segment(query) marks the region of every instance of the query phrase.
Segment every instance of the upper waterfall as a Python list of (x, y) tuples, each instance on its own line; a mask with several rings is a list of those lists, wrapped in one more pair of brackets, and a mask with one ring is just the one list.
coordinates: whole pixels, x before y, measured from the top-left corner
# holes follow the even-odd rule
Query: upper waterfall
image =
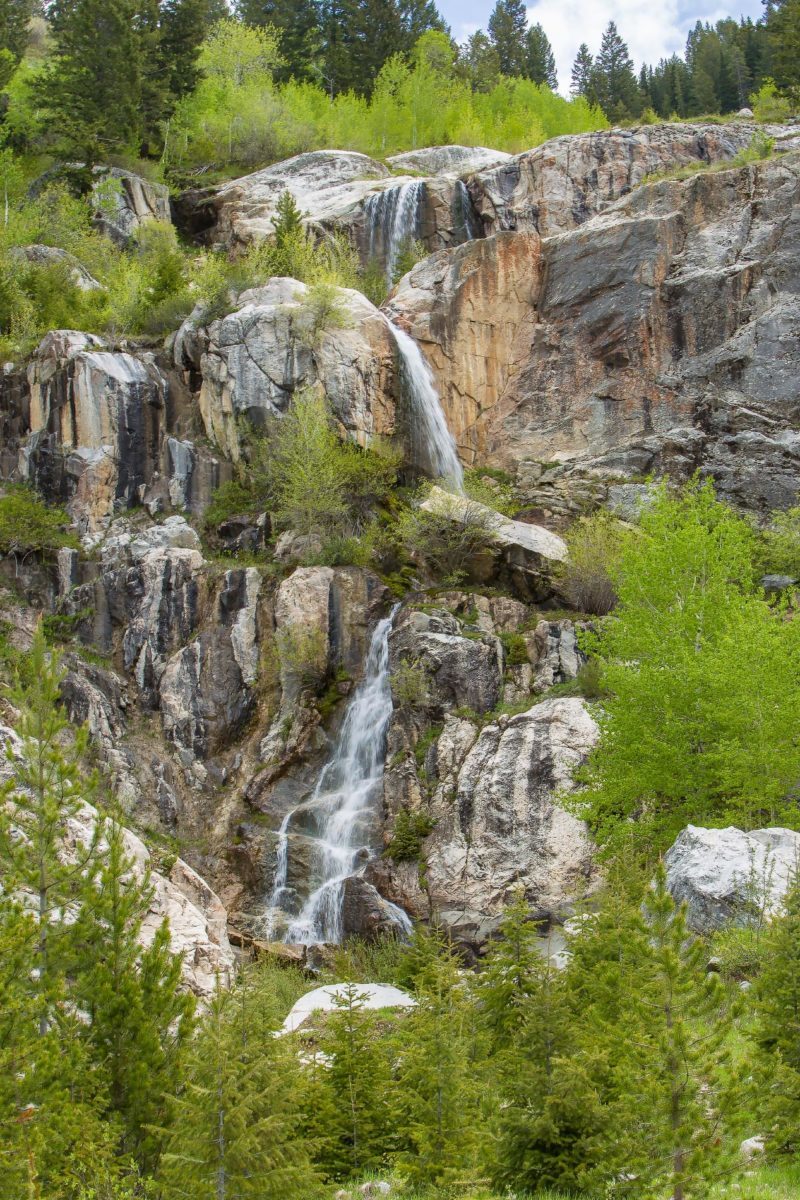
[(420, 205), (424, 192), (425, 185), (423, 180), (416, 180), (383, 190), (369, 197), (364, 206), (365, 217), (368, 234), (367, 248), (369, 258), (379, 258), (383, 260), (387, 283), (391, 288), (402, 249), (418, 237), (420, 218)]

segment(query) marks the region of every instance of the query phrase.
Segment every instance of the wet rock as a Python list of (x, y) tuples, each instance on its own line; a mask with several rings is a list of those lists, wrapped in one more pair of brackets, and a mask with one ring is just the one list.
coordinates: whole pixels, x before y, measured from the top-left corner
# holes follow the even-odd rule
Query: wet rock
[(729, 924), (745, 925), (758, 918), (758, 914), (774, 915), (778, 911), (795, 875), (800, 857), (800, 834), (784, 828), (771, 828), (745, 833), (735, 827), (708, 829), (689, 825), (678, 837), (664, 858), (669, 889), (677, 902), (686, 902), (689, 927), (700, 933), (709, 934)]
[(423, 672), (428, 684), (428, 703), (436, 714), (454, 707), (465, 707), (482, 714), (495, 708), (501, 696), (503, 671), (503, 644), (492, 634), (466, 637), (458, 620), (445, 610), (428, 612), (405, 610), (398, 618), (390, 638), (390, 663), (393, 674), (403, 662), (409, 664)]
[(398, 930), (397, 912), (383, 898), (374, 886), (359, 876), (354, 876), (346, 880), (343, 891), (342, 906), (342, 928), (345, 936), (353, 936), (368, 940), (394, 935)]
[(395, 170), (416, 172), (426, 175), (452, 174), (462, 176), (474, 172), (483, 171), (510, 161), (513, 156), (504, 152), (483, 147), (447, 145), (408, 151), (388, 157), (385, 161)]

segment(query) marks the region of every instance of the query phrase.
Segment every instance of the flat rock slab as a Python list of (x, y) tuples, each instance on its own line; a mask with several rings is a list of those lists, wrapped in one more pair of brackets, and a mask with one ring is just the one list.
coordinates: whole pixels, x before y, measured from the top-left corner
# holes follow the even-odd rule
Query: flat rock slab
[[(282, 1033), (293, 1033), (315, 1011), (336, 1011), (346, 1002), (348, 984), (337, 984), (323, 986), (313, 990), (299, 999), (292, 1008), (282, 1026)], [(409, 994), (394, 986), (379, 984), (357, 984), (356, 989), (359, 1005), (362, 1009), (376, 1010), (390, 1008), (411, 1008), (416, 1006), (416, 1002)]]

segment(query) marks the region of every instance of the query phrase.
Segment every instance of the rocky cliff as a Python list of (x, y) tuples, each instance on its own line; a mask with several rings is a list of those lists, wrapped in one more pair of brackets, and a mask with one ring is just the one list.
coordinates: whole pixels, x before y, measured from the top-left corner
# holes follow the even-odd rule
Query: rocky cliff
[[(392, 610), (399, 581), (362, 566), (296, 565), (297, 538), (271, 539), (268, 515), (237, 514), (204, 543), (201, 519), (214, 490), (238, 469), (248, 432), (285, 412), (300, 388), (324, 391), (343, 435), (365, 446), (380, 435), (406, 453), (414, 410), (389, 321), (407, 330), (422, 347), (464, 462), (504, 468), (514, 479), (530, 524), (507, 522), (486, 573), (467, 591), (422, 588), (409, 577), (388, 637), (388, 669), (394, 694), (376, 829), (344, 902), (346, 931), (368, 934), (386, 926), (388, 905), (447, 924), (468, 947), (480, 948), (517, 885), (542, 917), (560, 921), (597, 882), (587, 832), (562, 804), (576, 766), (595, 742), (598, 727), (584, 701), (568, 692), (582, 668), (578, 617), (560, 614), (554, 571), (565, 550), (556, 533), (570, 514), (607, 501), (646, 474), (710, 474), (724, 497), (759, 514), (794, 503), (800, 484), (800, 410), (797, 391), (800, 264), (800, 156), (789, 130), (773, 158), (674, 178), (647, 178), (695, 162), (722, 166), (751, 142), (752, 125), (717, 127), (660, 127), (563, 138), (516, 158), (453, 147), (403, 156), (390, 167), (343, 152), (307, 155), (178, 203), (183, 227), (236, 253), (247, 241), (268, 235), (277, 197), (289, 187), (316, 228), (341, 227), (363, 250), (380, 196), (413, 184), (415, 225), (431, 253), (400, 281), (381, 312), (356, 291), (339, 293), (340, 324), (315, 331), (304, 284), (281, 278), (244, 293), (216, 320), (195, 313), (165, 345), (116, 345), (77, 331), (52, 331), (24, 365), (6, 369), (0, 388), (0, 468), (6, 480), (30, 480), (47, 498), (65, 503), (84, 544), (51, 560), (3, 561), (3, 620), (29, 630), (32, 609), (58, 614), (74, 633), (63, 697), (75, 721), (86, 721), (135, 827), (149, 837), (174, 837), (184, 860), (213, 886), (236, 925), (263, 937), (284, 818), (310, 795), (344, 723), (376, 622)], [(298, 895), (312, 883), (299, 828), (290, 871), (305, 874)], [(314, 645), (314, 672), (297, 670), (299, 644)], [(126, 182), (130, 211), (143, 209), (135, 187)]]

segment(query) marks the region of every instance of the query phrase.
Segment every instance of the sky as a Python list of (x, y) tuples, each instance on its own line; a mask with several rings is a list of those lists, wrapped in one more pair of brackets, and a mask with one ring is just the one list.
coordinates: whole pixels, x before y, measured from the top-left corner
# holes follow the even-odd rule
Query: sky
[[(659, 59), (684, 50), (687, 32), (698, 20), (714, 22), (724, 16), (749, 16), (755, 19), (763, 13), (762, 0), (731, 0), (730, 7), (703, 0), (609, 0), (537, 0), (527, 9), (530, 23), (541, 23), (553, 47), (559, 78), (559, 91), (568, 92), (572, 64), (579, 45), (585, 41), (593, 55), (598, 50), (602, 32), (610, 20), (615, 20), (622, 37), (626, 40), (637, 69), (645, 62), (656, 64)], [(486, 28), (495, 0), (437, 0), (437, 7), (448, 22), (457, 41), (461, 42), (478, 28)]]

